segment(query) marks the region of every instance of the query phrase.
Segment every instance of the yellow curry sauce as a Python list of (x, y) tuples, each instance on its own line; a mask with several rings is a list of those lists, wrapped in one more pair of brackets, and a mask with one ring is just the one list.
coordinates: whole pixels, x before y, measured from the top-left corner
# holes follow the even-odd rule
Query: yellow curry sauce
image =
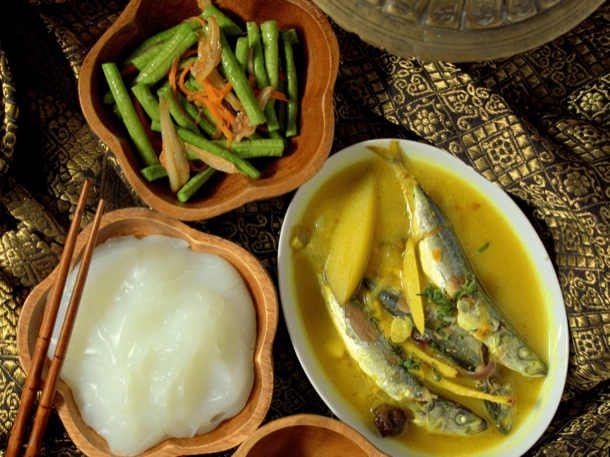
[[(322, 366), (336, 386), (374, 429), (372, 409), (382, 403), (395, 403), (361, 372), (349, 358), (327, 312), (319, 290), (317, 274), (323, 272), (334, 227), (346, 196), (357, 181), (366, 173), (374, 173), (377, 179), (377, 210), (374, 239), (366, 274), (380, 277), (390, 274), (400, 275), (402, 255), (408, 234), (409, 218), (403, 196), (393, 170), (382, 158), (375, 157), (355, 164), (336, 174), (314, 196), (304, 214), (299, 229), (308, 232), (310, 237), (306, 248), (293, 250), (299, 307), (312, 346)], [(545, 306), (545, 296), (531, 261), (518, 238), (501, 214), (488, 199), (460, 177), (442, 168), (423, 162), (408, 160), (407, 168), (444, 211), (481, 283), (520, 336), (548, 363), (548, 329)], [(488, 431), (468, 438), (437, 434), (430, 440), (430, 433), (409, 423), (406, 433), (396, 438), (412, 449), (438, 456), (452, 456), (474, 454), (496, 446), (507, 437), (496, 430), (490, 419)], [(500, 366), (500, 377), (514, 384), (516, 395), (515, 419), (512, 434), (519, 428), (532, 409), (538, 397), (544, 378), (526, 378)], [(470, 408), (481, 417), (488, 419), (480, 400), (465, 399), (446, 392), (434, 391), (439, 395), (456, 401)], [(375, 304), (367, 304), (386, 333), (389, 326), (388, 312), (375, 310)], [(428, 283), (422, 277), (422, 288)], [(488, 247), (477, 254), (488, 243)]]

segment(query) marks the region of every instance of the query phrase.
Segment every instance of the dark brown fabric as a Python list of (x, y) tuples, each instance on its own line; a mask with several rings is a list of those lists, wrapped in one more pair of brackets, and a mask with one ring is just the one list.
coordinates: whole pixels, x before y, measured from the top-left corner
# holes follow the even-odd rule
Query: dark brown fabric
[[(336, 28), (342, 60), (335, 93), (336, 134), (332, 152), (366, 139), (396, 137), (428, 142), (455, 155), (490, 180), (507, 189), (537, 229), (555, 265), (565, 299), (571, 333), (569, 378), (560, 408), (547, 432), (527, 456), (608, 456), (610, 445), (610, 286), (610, 3), (606, 3), (592, 16), (566, 35), (527, 53), (495, 61), (456, 65), (399, 58), (365, 44), (357, 36)], [(29, 291), (56, 266), (83, 179), (93, 180), (95, 191), (89, 202), (84, 223), (89, 223), (98, 197), (107, 199), (107, 210), (142, 204), (126, 185), (111, 153), (93, 136), (80, 111), (76, 87), (80, 66), (88, 50), (124, 9), (127, 0), (24, 0), (9, 3), (13, 12), (0, 14), (0, 84), (2, 88), (0, 151), (0, 447), (4, 449), (18, 406), (24, 374), (17, 361), (15, 332), (21, 306)], [(212, 220), (191, 223), (197, 228), (239, 243), (259, 258), (277, 283), (277, 246), (283, 217), (293, 194), (250, 204)], [(281, 317), (274, 348), (275, 385), (272, 404), (266, 421), (298, 413), (332, 415), (311, 386), (296, 357)], [(44, 443), (43, 455), (79, 456), (56, 415), (52, 415)]]

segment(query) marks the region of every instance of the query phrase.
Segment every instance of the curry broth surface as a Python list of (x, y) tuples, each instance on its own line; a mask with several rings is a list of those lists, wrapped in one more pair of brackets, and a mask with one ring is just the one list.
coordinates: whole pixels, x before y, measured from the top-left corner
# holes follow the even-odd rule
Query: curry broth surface
[[(318, 274), (323, 271), (334, 227), (346, 196), (363, 174), (374, 173), (377, 179), (377, 215), (375, 225), (375, 238), (365, 275), (381, 277), (397, 273), (409, 228), (409, 218), (403, 195), (393, 170), (382, 158), (375, 157), (355, 164), (339, 172), (318, 191), (307, 208), (300, 225), (311, 234), (307, 248), (293, 251), (299, 308), (313, 348), (322, 366), (336, 386), (374, 429), (372, 409), (382, 403), (395, 403), (361, 372), (349, 358), (328, 314), (318, 286)], [(493, 204), (466, 181), (446, 170), (424, 162), (408, 160), (407, 168), (444, 211), (481, 283), (521, 336), (544, 360), (548, 362), (548, 328), (545, 316), (545, 297), (532, 263), (516, 235)], [(412, 449), (438, 456), (466, 455), (485, 451), (506, 439), (490, 421), (486, 432), (468, 438), (437, 434), (430, 440), (430, 433), (410, 423), (404, 435), (396, 438)], [(523, 377), (500, 366), (500, 377), (514, 384), (517, 403), (512, 434), (521, 426), (537, 399), (544, 379)], [(481, 401), (467, 399), (436, 390), (438, 394), (469, 407), (482, 417), (487, 418)], [(372, 312), (384, 328), (389, 314)], [(477, 250), (488, 243), (488, 247), (477, 255)]]

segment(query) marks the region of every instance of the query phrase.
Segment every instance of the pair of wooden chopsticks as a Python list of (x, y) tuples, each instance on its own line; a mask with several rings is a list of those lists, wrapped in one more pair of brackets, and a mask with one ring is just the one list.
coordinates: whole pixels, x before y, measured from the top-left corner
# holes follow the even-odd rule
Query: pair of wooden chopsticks
[[(23, 389), (19, 409), (9, 439), (5, 457), (18, 457), (21, 453), (30, 413), (38, 391), (42, 383), (42, 373), (60, 304), (71, 263), (85, 205), (89, 184), (87, 179), (83, 185), (59, 264), (57, 275), (46, 305), (32, 360), (32, 366)], [(72, 294), (61, 329), (53, 358), (47, 373), (29, 441), (25, 451), (25, 457), (34, 457), (38, 455), (53, 403), (60, 372), (67, 349), (90, 264), (92, 254), (95, 247), (105, 200), (100, 200), (98, 205)]]

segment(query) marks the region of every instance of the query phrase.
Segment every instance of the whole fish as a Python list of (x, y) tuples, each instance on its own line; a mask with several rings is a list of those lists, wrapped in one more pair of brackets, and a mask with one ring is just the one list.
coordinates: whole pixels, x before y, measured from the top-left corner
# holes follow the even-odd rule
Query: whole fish
[(351, 357), (359, 366), (364, 373), (374, 380), (378, 387), (397, 402), (410, 401), (428, 401), (432, 399), (431, 393), (404, 367), (400, 364), (403, 357), (399, 349), (391, 344), (383, 335), (375, 322), (358, 302), (353, 299), (341, 306), (332, 293), (329, 286), (320, 278), (321, 291), (333, 322)]
[[(547, 375), (547, 367), (528, 345), (510, 328), (508, 323), (500, 314), (494, 304), (481, 287), (469, 266), (454, 233), (442, 211), (418, 184), (414, 189), (414, 209), (413, 214), (414, 228), (420, 239), (418, 247), (423, 271), (435, 286), (449, 296), (455, 298), (467, 278), (472, 278), (475, 283), (473, 289), (457, 301), (457, 324), (481, 341), (500, 364), (525, 376), (538, 377)], [(439, 249), (441, 260), (437, 260)]]
[(435, 398), (401, 363), (403, 355), (400, 349), (393, 345), (385, 338), (377, 325), (360, 303), (353, 299), (341, 306), (332, 293), (329, 286), (319, 277), (323, 297), (329, 310), (332, 320), (340, 335), (351, 357), (359, 366), (377, 385), (400, 405), (404, 405), (413, 411), (415, 417), (414, 422), (430, 431), (462, 435), (471, 435), (488, 429), (486, 421), (467, 409), (451, 401)]
[[(391, 142), (389, 148), (370, 148), (376, 153), (386, 159), (394, 169), (397, 177), (401, 182), (404, 196), (411, 213), (413, 235), (418, 241), (418, 252), (423, 272), (437, 289), (456, 302), (458, 325), (483, 343), (494, 358), (502, 365), (523, 375), (533, 377), (544, 377), (547, 373), (547, 367), (528, 345), (512, 330), (478, 282), (446, 217), (440, 208), (419, 185), (413, 176), (409, 174), (403, 162), (404, 158), (397, 142)], [(464, 283), (473, 286), (468, 291), (464, 289)]]

